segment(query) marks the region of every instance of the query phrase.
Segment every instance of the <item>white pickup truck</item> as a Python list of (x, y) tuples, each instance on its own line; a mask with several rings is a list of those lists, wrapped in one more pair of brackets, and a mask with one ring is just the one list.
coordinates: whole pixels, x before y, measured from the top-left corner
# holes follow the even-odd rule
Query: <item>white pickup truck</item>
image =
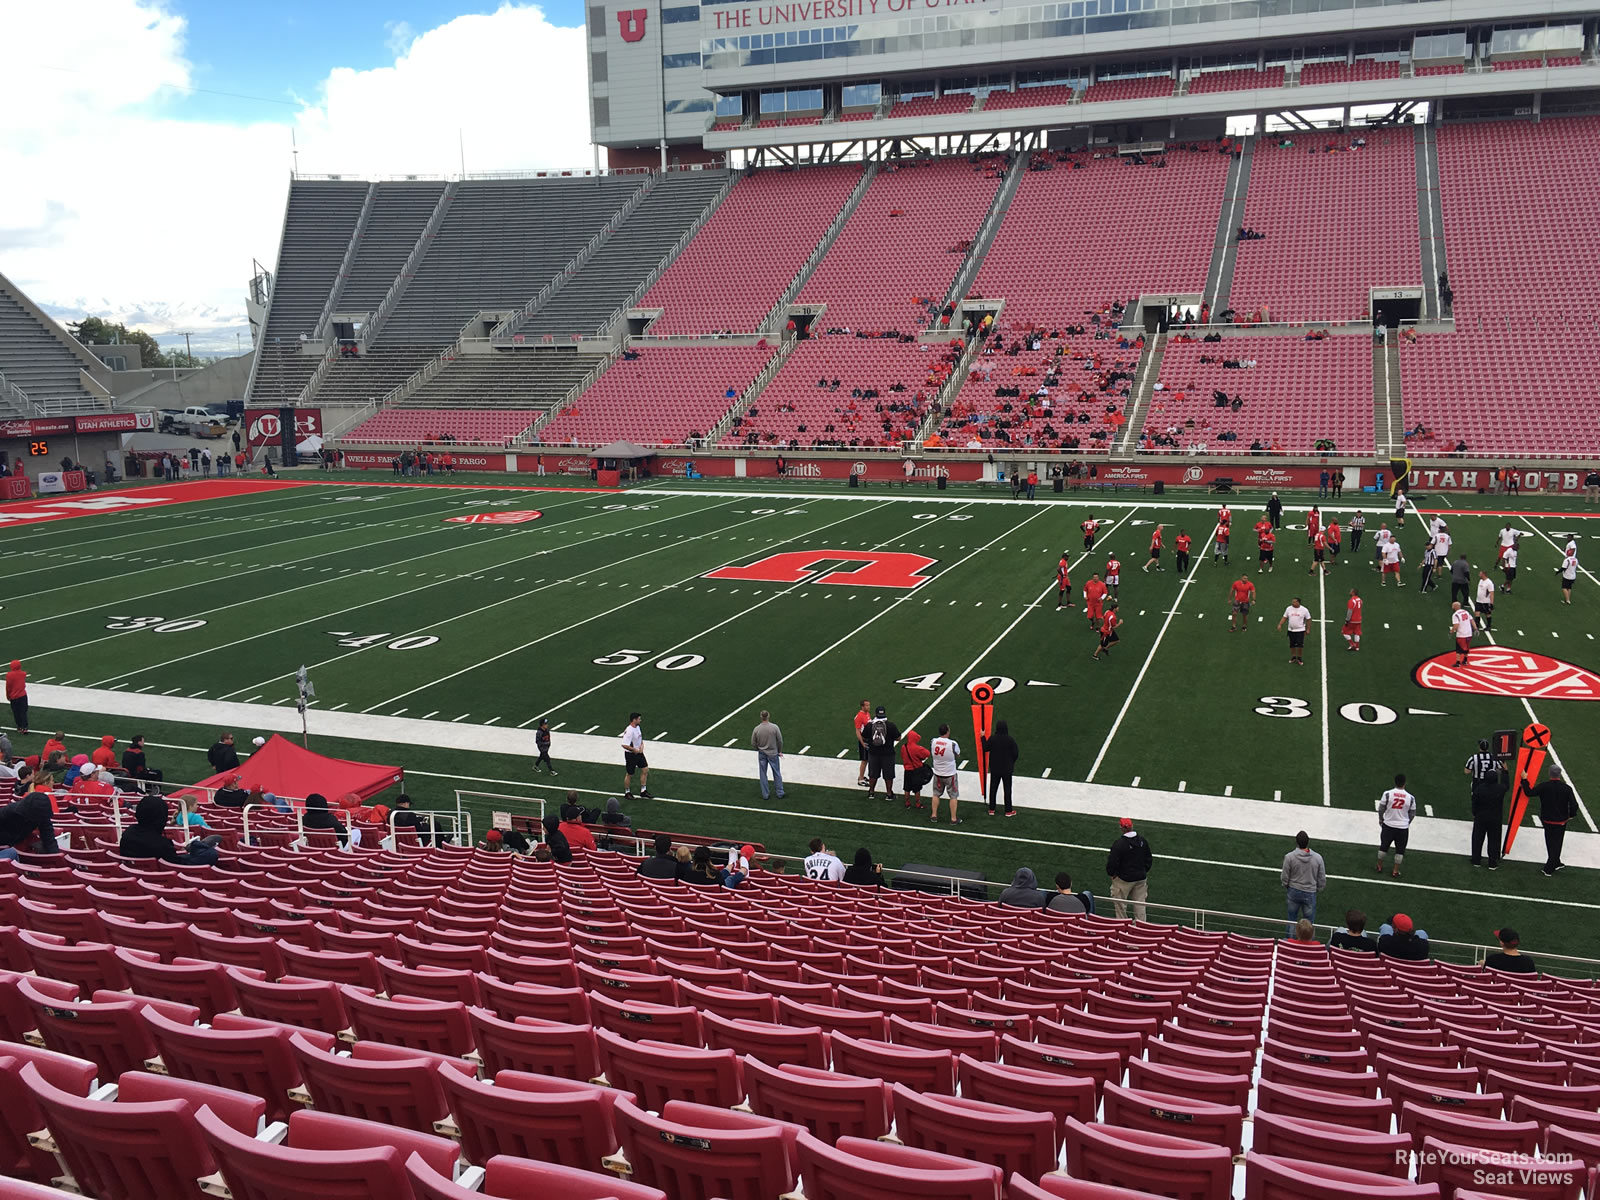
[(205, 406), (189, 406), (181, 410), (166, 410), (161, 413), (159, 427), (161, 432), (186, 433), (198, 437), (223, 437), (229, 417), (224, 413), (217, 413)]

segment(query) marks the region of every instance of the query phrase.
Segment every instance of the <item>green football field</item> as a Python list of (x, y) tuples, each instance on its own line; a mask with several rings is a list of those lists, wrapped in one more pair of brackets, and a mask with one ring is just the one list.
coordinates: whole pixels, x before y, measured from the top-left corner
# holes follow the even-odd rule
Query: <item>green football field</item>
[[(635, 801), (639, 825), (754, 838), (797, 859), (818, 832), (846, 856), (863, 843), (882, 861), (973, 867), (1002, 880), (1021, 862), (1047, 877), (1064, 866), (1100, 893), (1118, 805), (1132, 805), (1163, 863), (1152, 877), (1152, 901), (1268, 916), (1282, 911), (1276, 868), (1295, 828), (1376, 830), (1374, 800), (1403, 771), (1423, 807), (1417, 827), (1468, 815), (1462, 764), (1483, 735), (1540, 721), (1586, 806), (1568, 839), (1568, 861), (1595, 862), (1591, 810), (1600, 800), (1600, 712), (1581, 698), (1599, 661), (1600, 591), (1587, 569), (1564, 606), (1556, 569), (1568, 538), (1594, 564), (1595, 511), (1538, 496), (1513, 501), (1509, 519), (1485, 497), (1439, 498), (1456, 546), (1490, 569), (1502, 525), (1522, 531), (1520, 571), (1464, 677), (1423, 665), (1452, 648), (1448, 578), (1430, 595), (1417, 589), (1430, 500), (1405, 519), (1403, 588), (1377, 586), (1371, 533), (1394, 516), (1383, 496), (1346, 497), (1328, 512), (1367, 511), (1368, 539), (1324, 575), (1310, 575), (1301, 497), (1286, 511), (1274, 573), (1258, 576), (1253, 532), (1264, 496), (1235, 496), (1232, 562), (1212, 560), (1217, 497), (1072, 494), (1015, 502), (999, 491), (746, 487), (743, 481), (657, 484), (624, 492), (416, 484), (311, 475), (276, 490), (8, 528), (2, 658), (23, 658), (35, 690), (35, 731), (63, 728), (76, 739), (143, 730), (180, 779), (204, 775), (203, 750), (223, 724), (242, 735), (294, 727), (295, 670), (308, 667), (317, 695), (308, 717), (316, 750), (406, 766), (413, 796), (445, 804), (456, 787), (550, 797), (556, 784), (530, 774), (531, 725), (550, 718), (561, 779), (593, 802), (620, 789), (615, 741), (631, 710), (642, 710), (656, 802)], [(1593, 870), (1539, 876), (1540, 830), (1526, 825), (1514, 860), (1493, 875), (1467, 867), (1465, 844), (1414, 851), (1401, 880), (1376, 876), (1364, 834), (1319, 836), (1332, 878), (1318, 921), (1358, 904), (1378, 919), (1406, 910), (1437, 937), (1481, 944), (1496, 924), (1517, 922), (1529, 950), (1600, 956)], [(1021, 746), (1018, 821), (988, 821), (970, 783), (961, 826), (929, 828), (925, 813), (867, 799), (856, 787), (851, 717), (864, 697), (930, 740), (942, 720), (972, 750), (969, 684), (982, 678)], [(1055, 565), (1069, 551), (1075, 591), (1113, 555), (1122, 561), (1122, 642), (1101, 662), (1081, 608), (1056, 611)], [(756, 792), (749, 733), (763, 707), (782, 725), (791, 784), (783, 801)], [(1313, 611), (1303, 667), (1292, 666), (1276, 620), (1296, 595)], [(1230, 584), (1244, 574), (1260, 589), (1247, 631), (1229, 631)], [(1363, 650), (1349, 654), (1339, 628), (1352, 586), (1366, 599)], [(1155, 523), (1165, 526), (1164, 571), (1142, 572)], [(1178, 573), (1170, 547), (1184, 528), (1195, 538), (1194, 566)], [(1094, 552), (1084, 552), (1079, 525), (1092, 510), (1104, 523)]]

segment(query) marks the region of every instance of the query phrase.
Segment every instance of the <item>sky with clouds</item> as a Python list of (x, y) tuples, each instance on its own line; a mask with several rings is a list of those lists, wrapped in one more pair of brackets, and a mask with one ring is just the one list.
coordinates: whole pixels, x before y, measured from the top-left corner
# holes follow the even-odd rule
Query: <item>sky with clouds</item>
[(590, 164), (581, 0), (473, 5), (425, 0), (351, 0), (336, 6), (299, 0), (240, 5), (236, 0), (78, 0), (71, 4), (30, 4), (9, 8), (0, 69), (13, 99), (0, 132), (0, 271), (62, 321), (92, 314), (137, 324), (168, 343), (175, 331), (194, 331), (196, 352), (222, 353), (250, 343), (243, 298), (253, 259), (273, 267), (291, 167), (316, 175), (456, 174), (464, 154), (468, 172)]

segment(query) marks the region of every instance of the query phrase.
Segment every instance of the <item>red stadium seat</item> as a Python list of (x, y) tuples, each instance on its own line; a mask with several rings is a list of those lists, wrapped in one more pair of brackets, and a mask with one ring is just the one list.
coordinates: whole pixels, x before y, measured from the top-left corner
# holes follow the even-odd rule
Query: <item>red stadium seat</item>
[(634, 1096), (645, 1108), (658, 1112), (671, 1099), (728, 1108), (743, 1101), (744, 1095), (740, 1057), (732, 1050), (712, 1051), (652, 1041), (631, 1042), (606, 1029), (596, 1029), (597, 1048), (606, 1079), (614, 1087)]
[(441, 1082), (461, 1137), (462, 1150), (470, 1161), (482, 1165), (498, 1154), (540, 1160), (588, 1171), (600, 1171), (602, 1160), (616, 1151), (618, 1144), (614, 1123), (614, 1106), (621, 1093), (589, 1084), (504, 1070), (489, 1084), (456, 1072), (441, 1072)]
[(202, 1108), (194, 1117), (235, 1200), (303, 1200), (308, 1196), (337, 1197), (341, 1200), (410, 1200), (411, 1188), (403, 1163), (415, 1153), (435, 1171), (449, 1179), (460, 1153), (454, 1143), (415, 1132), (307, 1110), (291, 1114), (285, 1143), (274, 1144), (245, 1137), (217, 1117), (209, 1108)]
[(752, 1110), (758, 1114), (806, 1127), (814, 1136), (831, 1145), (841, 1137), (878, 1138), (888, 1133), (893, 1119), (892, 1094), (888, 1085), (878, 1078), (866, 1078), (808, 1066), (792, 1064), (769, 1065), (751, 1054), (744, 1058), (744, 1077)]
[(1420, 1146), (1426, 1137), (1433, 1136), (1442, 1141), (1472, 1145), (1485, 1149), (1513, 1153), (1532, 1154), (1540, 1142), (1541, 1129), (1537, 1121), (1508, 1121), (1485, 1115), (1457, 1111), (1451, 1107), (1421, 1104), (1408, 1100), (1400, 1105), (1398, 1129)]
[(764, 1117), (674, 1101), (665, 1105), (660, 1116), (651, 1115), (624, 1098), (617, 1100), (615, 1117), (622, 1148), (637, 1183), (662, 1189), (677, 1200), (768, 1200), (793, 1190), (797, 1177), (796, 1142), (804, 1133), (803, 1129)]
[(629, 1040), (652, 1040), (682, 1046), (701, 1046), (704, 1040), (699, 1011), (691, 1007), (666, 1005), (642, 1001), (621, 1001), (591, 990), (588, 995), (591, 1020), (597, 1031), (603, 1029)]
[[(220, 1029), (181, 1024), (151, 1009), (143, 1015), (167, 1073), (171, 1076), (260, 1097), (266, 1102), (268, 1120), (284, 1120), (293, 1108), (288, 1099), (288, 1092), (302, 1083), (301, 1073), (290, 1046), (290, 1029), (281, 1026), (250, 1029)], [(336, 1045), (333, 1036), (305, 1030), (302, 1036), (326, 1052)]]
[(1013, 1176), (1006, 1183), (1006, 1200), (1160, 1200), (1152, 1193), (1079, 1180), (1055, 1174), (1047, 1175), (1036, 1185), (1018, 1176)]
[(903, 1083), (919, 1092), (951, 1095), (955, 1093), (954, 1055), (948, 1050), (927, 1050), (895, 1045), (872, 1039), (856, 1039), (836, 1032), (830, 1038), (833, 1068), (838, 1071), (868, 1078), (879, 1078), (891, 1083)]
[(468, 1014), (473, 1037), (486, 1074), (492, 1076), (502, 1070), (515, 1070), (579, 1081), (591, 1080), (601, 1074), (594, 1032), (589, 1024), (575, 1025), (523, 1017), (507, 1022), (484, 1008), (470, 1008)]
[(98, 1069), (94, 1063), (28, 1045), (7, 1043), (0, 1046), (0, 1176), (9, 1175), (47, 1182), (60, 1172), (54, 1156), (29, 1146), (27, 1134), (45, 1128), (45, 1119), (20, 1077), (21, 1067), (32, 1064), (41, 1078), (56, 1088), (76, 1097), (87, 1097), (96, 1080)]
[(806, 1200), (1000, 1200), (1002, 1179), (997, 1168), (903, 1146), (845, 1136), (832, 1148), (808, 1134), (802, 1134), (797, 1145)]
[(1002, 1104), (1026, 1097), (1025, 1108), (1051, 1112), (1061, 1130), (1067, 1117), (1072, 1116), (1084, 1121), (1093, 1121), (1096, 1108), (1096, 1095), (1093, 1080), (1044, 1071), (1029, 1067), (991, 1063), (963, 1055), (957, 1059), (961, 1094), (966, 1098)]
[(1256, 1088), (1256, 1112), (1269, 1112), (1384, 1132), (1391, 1129), (1394, 1105), (1391, 1099), (1357, 1097), (1321, 1092), (1308, 1088), (1262, 1082)]
[(1145, 1130), (1084, 1123), (1069, 1118), (1066, 1129), (1067, 1170), (1075, 1177), (1127, 1187), (1142, 1188), (1180, 1200), (1230, 1200), (1232, 1175), (1231, 1154), (1226, 1148)]
[(266, 979), (260, 971), (231, 966), (227, 972), (239, 998), (239, 1011), (247, 1016), (315, 1029), (335, 1035), (350, 1025), (341, 986), (323, 981), (287, 976), (275, 981)]
[[(307, 1091), (318, 1111), (429, 1133), (449, 1111), (441, 1079), (443, 1071), (456, 1070), (439, 1057), (416, 1051), (356, 1042), (349, 1058), (329, 1052), (294, 1034), (289, 1041)], [(473, 1065), (461, 1062), (460, 1069), (470, 1074)]]
[(713, 1050), (731, 1050), (741, 1054), (755, 1055), (773, 1066), (789, 1063), (822, 1068), (828, 1065), (828, 1039), (820, 1028), (806, 1028), (768, 1023), (763, 1021), (725, 1018), (711, 1011), (702, 1011), (701, 1017), (707, 1044)]
[(161, 962), (154, 952), (120, 949), (115, 951), (128, 977), (130, 989), (136, 995), (182, 1003), (196, 1008), (203, 1022), (210, 1022), (217, 1013), (234, 1011), (239, 1005), (238, 997), (224, 965), (180, 957), (169, 964)]
[(131, 1071), (119, 1078), (117, 1102), (86, 1099), (50, 1085), (34, 1064), (27, 1064), (18, 1076), (38, 1106), (55, 1145), (79, 1189), (102, 1200), (169, 1200), (202, 1196), (196, 1180), (215, 1171), (215, 1164), (195, 1125), (196, 1112), (204, 1107), (238, 1134), (254, 1136), (266, 1108), (260, 1099), (199, 1084)]
[(1129, 1059), (1127, 1067), (1127, 1086), (1226, 1105), (1247, 1106), (1251, 1087), (1250, 1075), (1223, 1075), (1208, 1071), (1169, 1064), (1152, 1063), (1144, 1059)]
[(512, 1020), (524, 1016), (570, 1024), (589, 1024), (591, 1019), (587, 993), (576, 987), (558, 987), (482, 974), (478, 978), (483, 1007), (490, 1009), (503, 1019)]
[(1056, 1166), (1056, 1121), (1048, 1114), (961, 1097), (924, 1096), (898, 1083), (893, 1086), (897, 1136), (907, 1146), (997, 1166), (1006, 1177), (1014, 1172), (1033, 1182)]
[(1184, 1137), (1225, 1147), (1232, 1154), (1240, 1154), (1244, 1113), (1242, 1108), (1161, 1093), (1127, 1088), (1108, 1083), (1103, 1091), (1103, 1119), (1106, 1124)]
[(1289, 1158), (1249, 1152), (1245, 1157), (1245, 1200), (1369, 1200), (1374, 1194), (1386, 1200), (1441, 1200), (1440, 1187), (1431, 1183), (1412, 1183), (1401, 1177), (1371, 1173), (1333, 1164), (1299, 1161)]
[[(47, 1047), (59, 1053), (97, 1063), (100, 1078), (108, 1081), (127, 1071), (143, 1069), (145, 1061), (156, 1054), (156, 1045), (140, 1013), (152, 1005), (133, 998), (112, 1002), (77, 1002), (71, 998), (72, 986), (54, 981), (23, 979), (17, 984), (18, 992), (34, 1013), (37, 1029)], [(199, 1014), (192, 1008), (186, 1010), (187, 1020), (194, 1021)], [(183, 1006), (173, 1005), (171, 1011), (183, 1011)]]
[(420, 1156), (413, 1153), (404, 1165), (417, 1200), (523, 1200), (668, 1200), (660, 1190), (621, 1180), (611, 1175), (507, 1156), (492, 1157), (485, 1166), (485, 1174), (481, 1190), (472, 1190), (451, 1182), (448, 1173), (442, 1174)]
[(432, 1001), (405, 997), (383, 1000), (346, 985), (339, 990), (350, 1015), (350, 1024), (359, 1040), (380, 1042), (455, 1057), (464, 1057), (474, 1049), (466, 1004)]
[(1577, 1160), (1555, 1161), (1502, 1153), (1425, 1137), (1419, 1151), (1418, 1182), (1437, 1183), (1441, 1191), (1451, 1191), (1458, 1197), (1464, 1192), (1487, 1187), (1496, 1195), (1517, 1197), (1521, 1200), (1577, 1200), (1587, 1174), (1587, 1167)]
[(1380, 1132), (1327, 1122), (1258, 1111), (1254, 1116), (1252, 1148), (1256, 1153), (1403, 1178), (1408, 1178), (1412, 1140), (1409, 1134)]

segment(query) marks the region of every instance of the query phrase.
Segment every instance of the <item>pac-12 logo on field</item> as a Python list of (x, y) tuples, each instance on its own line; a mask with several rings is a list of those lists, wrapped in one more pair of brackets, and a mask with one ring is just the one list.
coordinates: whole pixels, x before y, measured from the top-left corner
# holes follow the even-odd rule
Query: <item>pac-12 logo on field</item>
[(1432, 689), (1533, 699), (1600, 700), (1600, 676), (1584, 668), (1540, 653), (1503, 646), (1472, 648), (1469, 664), (1458, 667), (1454, 665), (1455, 653), (1451, 651), (1421, 662), (1413, 671), (1414, 682), (1419, 686)]
[(539, 519), (542, 515), (541, 510), (509, 510), (507, 511), (480, 512), (443, 518), (445, 523), (469, 524), (488, 524), (503, 525), (527, 523)]
[(616, 15), (619, 25), (620, 36), (624, 42), (633, 43), (642, 40), (645, 35), (648, 9), (640, 8), (628, 10), (617, 10)]
[[(928, 580), (922, 572), (938, 560), (911, 553), (824, 549), (777, 553), (745, 566), (721, 568), (706, 575), (707, 579), (741, 580), (793, 584), (807, 581), (819, 584), (836, 584), (909, 590)], [(852, 570), (832, 570), (819, 574), (820, 565), (839, 566), (852, 563), (863, 564)]]

